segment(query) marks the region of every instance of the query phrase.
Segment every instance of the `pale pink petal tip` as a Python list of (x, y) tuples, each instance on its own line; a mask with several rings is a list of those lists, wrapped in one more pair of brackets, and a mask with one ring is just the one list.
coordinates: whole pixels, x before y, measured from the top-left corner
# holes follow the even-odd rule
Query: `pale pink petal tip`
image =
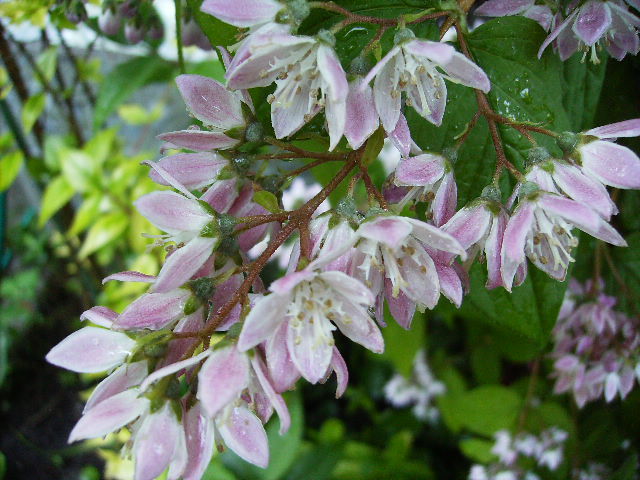
[(201, 11), (216, 17), (226, 23), (239, 27), (249, 27), (262, 24), (274, 19), (276, 15), (283, 7), (280, 3), (274, 0), (205, 0), (201, 6)]
[(243, 407), (234, 407), (230, 417), (223, 423), (218, 425), (219, 432), (227, 447), (233, 451), (241, 458), (259, 467), (266, 468), (269, 462), (269, 453), (267, 436), (261, 421), (252, 413), (247, 409)]
[(108, 370), (121, 364), (132, 351), (135, 346), (136, 342), (123, 333), (96, 327), (86, 327), (71, 334), (51, 350), (46, 357), (48, 362), (60, 367), (77, 372), (86, 373), (95, 373)]

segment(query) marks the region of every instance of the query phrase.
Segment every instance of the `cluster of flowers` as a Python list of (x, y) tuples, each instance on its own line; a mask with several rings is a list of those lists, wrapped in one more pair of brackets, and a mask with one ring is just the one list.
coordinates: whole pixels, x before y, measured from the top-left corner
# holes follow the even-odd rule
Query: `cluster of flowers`
[[(162, 39), (164, 32), (163, 24), (151, 5), (151, 3), (144, 0), (104, 0), (102, 7), (102, 13), (98, 19), (98, 26), (104, 34), (111, 36), (118, 35), (122, 29), (126, 41), (134, 45), (145, 39), (154, 40)], [(87, 16), (83, 5), (87, 0), (71, 0), (67, 11), (77, 16), (78, 21), (85, 21)]]
[(614, 310), (616, 299), (601, 293), (595, 294), (590, 281), (583, 285), (572, 279), (556, 325), (553, 332), (554, 340), (554, 349), (551, 355), (555, 359), (553, 375), (557, 378), (555, 386), (555, 393), (572, 392), (578, 406), (583, 407), (587, 402), (596, 400), (603, 395), (606, 401), (610, 402), (619, 394), (623, 400), (632, 389), (636, 380), (640, 381), (640, 325), (637, 318), (630, 317), (621, 312)]
[[(281, 393), (294, 387), (300, 376), (311, 383), (323, 382), (335, 372), (339, 397), (348, 385), (348, 369), (334, 341), (335, 330), (372, 351), (383, 352), (384, 302), (398, 323), (408, 329), (416, 309), (434, 308), (442, 294), (459, 307), (464, 295), (467, 273), (455, 259), (471, 259), (482, 251), (489, 270), (487, 286), (511, 288), (526, 277), (527, 259), (556, 279), (564, 279), (576, 240), (571, 231), (574, 227), (618, 246), (625, 242), (607, 222), (615, 210), (604, 185), (628, 188), (640, 187), (640, 158), (609, 139), (640, 134), (640, 120), (633, 120), (560, 137), (566, 158), (556, 159), (536, 148), (532, 151), (530, 169), (512, 197), (520, 197), (516, 207), (502, 205), (498, 189), (490, 185), (480, 197), (456, 213), (457, 191), (450, 156), (424, 152), (413, 142), (400, 106), (403, 93), (417, 113), (438, 126), (446, 104), (445, 78), (486, 92), (490, 86), (485, 72), (448, 44), (416, 39), (409, 30), (399, 28), (393, 47), (369, 73), (356, 67), (350, 83), (333, 48), (334, 36), (324, 31), (312, 38), (291, 33), (304, 16), (305, 2), (205, 0), (202, 10), (230, 23), (251, 29), (233, 56), (221, 49), (226, 68), (227, 86), (199, 75), (181, 75), (176, 83), (191, 115), (203, 125), (161, 135), (166, 150), (188, 149), (149, 164), (153, 181), (174, 188), (148, 194), (136, 201), (137, 210), (164, 233), (156, 240), (169, 252), (158, 276), (123, 271), (104, 280), (147, 282), (151, 288), (120, 313), (94, 306), (81, 317), (93, 323), (66, 338), (47, 355), (48, 362), (79, 372), (112, 372), (96, 389), (69, 440), (103, 436), (129, 424), (132, 435), (128, 447), (135, 460), (136, 480), (151, 480), (168, 469), (168, 478), (199, 479), (211, 458), (213, 446), (227, 447), (249, 462), (265, 467), (269, 457), (264, 423), (277, 411), (282, 433), (288, 429), (289, 415)], [(347, 198), (334, 210), (301, 220), (300, 211), (286, 213), (289, 223), (279, 221), (253, 199), (256, 185), (280, 193), (283, 183), (265, 180), (244, 145), (263, 145), (263, 132), (247, 89), (276, 83), (275, 92), (268, 97), (275, 136), (288, 138), (324, 108), (331, 151), (344, 135), (352, 149), (359, 149), (380, 124), (402, 155), (385, 193), (390, 207), (360, 212)], [(249, 263), (248, 252), (265, 237), (282, 240), (298, 228), (302, 240), (294, 244), (286, 275), (264, 288), (257, 265), (268, 260), (264, 255)], [(412, 201), (429, 201), (428, 222), (392, 213)], [(315, 210), (327, 196), (321, 192), (308, 203)]]
[(559, 467), (563, 460), (564, 443), (568, 437), (567, 433), (554, 427), (541, 432), (539, 436), (524, 432), (520, 433), (513, 437), (510, 432), (503, 430), (496, 432), (494, 445), (491, 452), (498, 457), (498, 462), (487, 466), (477, 464), (473, 465), (467, 480), (537, 480), (541, 478), (538, 474), (520, 465), (526, 459), (532, 459), (537, 467), (544, 467), (549, 470), (554, 471)]
[[(595, 63), (599, 62), (597, 52), (604, 47), (612, 57), (621, 60), (628, 54), (636, 55), (640, 50), (640, 40), (637, 35), (640, 27), (640, 18), (632, 13), (622, 0), (589, 0), (585, 2), (571, 1), (564, 9), (560, 2), (551, 7), (548, 2), (537, 2), (533, 0), (488, 0), (475, 10), (476, 15), (495, 17), (510, 15), (521, 15), (536, 21), (547, 31), (552, 31), (540, 47), (539, 57), (551, 43), (563, 61), (569, 58), (577, 51), (582, 50), (585, 56), (590, 52), (590, 60)], [(636, 0), (624, 0), (631, 7), (640, 12), (640, 2)]]
[(417, 418), (431, 422), (435, 421), (439, 416), (439, 411), (433, 404), (434, 398), (445, 393), (446, 389), (444, 384), (436, 379), (433, 375), (427, 361), (425, 350), (420, 350), (416, 355), (414, 359), (412, 375), (408, 379), (400, 374), (395, 374), (384, 387), (386, 399), (395, 407), (400, 408), (413, 405), (412, 411)]

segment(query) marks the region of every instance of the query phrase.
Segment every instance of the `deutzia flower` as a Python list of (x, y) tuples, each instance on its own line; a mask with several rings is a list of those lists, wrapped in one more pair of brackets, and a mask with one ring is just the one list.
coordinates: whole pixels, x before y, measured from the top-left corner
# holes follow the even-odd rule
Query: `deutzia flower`
[(434, 308), (442, 292), (458, 306), (462, 300), (462, 286), (459, 278), (450, 270), (450, 266), (439, 261), (440, 252), (466, 257), (466, 253), (457, 240), (437, 227), (415, 219), (397, 216), (380, 216), (362, 224), (356, 233), (360, 239), (357, 245), (357, 253), (352, 261), (353, 275), (364, 282), (377, 297), (377, 318), (381, 323), (383, 319), (382, 300), (386, 298), (391, 312), (398, 323), (405, 328), (409, 328), (416, 306)]
[[(420, 115), (436, 125), (440, 125), (445, 111), (447, 92), (444, 79), (489, 92), (490, 82), (486, 75), (478, 66), (456, 51), (452, 46), (442, 43), (416, 39), (410, 29), (402, 29), (395, 36), (395, 45), (365, 77), (364, 82), (368, 83), (375, 78), (373, 91), (376, 108), (385, 130), (390, 133), (395, 129), (400, 117), (401, 103), (401, 92), (407, 92), (407, 101)], [(440, 73), (439, 68), (445, 73)]]
[(579, 49), (583, 49), (586, 53), (591, 51), (591, 61), (598, 64), (597, 47), (602, 45), (606, 47), (611, 56), (621, 61), (628, 52), (634, 55), (640, 50), (640, 41), (636, 30), (640, 25), (640, 19), (628, 11), (625, 6), (613, 1), (589, 0), (572, 11), (565, 20), (559, 23), (545, 40), (539, 50), (538, 57), (540, 57), (549, 44), (555, 40), (560, 58), (564, 61)]
[(578, 245), (578, 239), (570, 232), (574, 226), (597, 238), (618, 246), (625, 246), (626, 242), (616, 231), (590, 208), (582, 204), (557, 195), (539, 190), (536, 185), (529, 182), (520, 186), (521, 199), (505, 230), (502, 247), (502, 277), (505, 288), (511, 292), (514, 277), (519, 267), (529, 258), (533, 264), (557, 280), (564, 280), (569, 263), (574, 261), (570, 252)]
[(291, 35), (285, 27), (275, 27), (264, 32), (257, 32), (245, 41), (228, 68), (226, 76), (230, 88), (248, 88), (268, 85), (275, 81), (277, 86), (275, 91), (268, 99), (272, 106), (271, 112), (272, 122), (276, 137), (282, 138), (293, 134), (324, 107), (330, 138), (330, 151), (334, 148), (344, 133), (348, 87), (346, 75), (334, 50), (335, 39), (329, 31), (322, 31), (315, 37)]
[(270, 338), (284, 322), (287, 326), (286, 339), (289, 354), (296, 368), (310, 383), (316, 383), (323, 379), (332, 360), (334, 343), (333, 332), (337, 326), (344, 335), (374, 352), (381, 353), (384, 347), (382, 335), (374, 321), (370, 317), (366, 309), (375, 301), (372, 294), (363, 284), (341, 272), (334, 271), (316, 272), (307, 267), (307, 269), (291, 273), (272, 283), (270, 287), (271, 293), (258, 301), (252, 309), (246, 319), (238, 341), (238, 348), (243, 352)]
[(257, 27), (274, 21), (276, 16), (284, 7), (280, 2), (272, 0), (205, 0), (202, 4), (200, 8), (202, 12), (212, 15), (226, 23), (239, 27)]

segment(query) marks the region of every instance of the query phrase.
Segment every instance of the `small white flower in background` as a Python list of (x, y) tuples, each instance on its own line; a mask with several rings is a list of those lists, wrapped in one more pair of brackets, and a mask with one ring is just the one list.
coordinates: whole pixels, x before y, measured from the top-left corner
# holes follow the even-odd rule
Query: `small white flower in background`
[[(523, 459), (533, 459), (536, 467), (543, 467), (554, 472), (563, 461), (563, 453), (564, 443), (568, 437), (567, 433), (557, 428), (553, 427), (542, 431), (538, 436), (527, 432), (522, 432), (514, 436), (507, 430), (502, 430), (494, 433), (495, 443), (490, 452), (499, 457), (497, 462), (486, 466), (480, 465), (473, 465), (468, 476), (468, 480), (539, 480), (540, 478), (536, 472), (529, 470), (531, 464), (530, 460), (523, 462), (519, 462)], [(528, 466), (523, 467), (521, 463)]]
[(443, 394), (446, 390), (444, 384), (440, 382), (433, 376), (426, 359), (426, 354), (424, 350), (420, 350), (416, 355), (414, 362), (412, 376), (408, 379), (398, 373), (394, 375), (384, 388), (386, 398), (395, 407), (405, 407), (413, 404), (413, 413), (417, 418), (431, 422), (435, 421), (439, 417), (439, 412), (433, 404), (433, 399), (438, 396)]

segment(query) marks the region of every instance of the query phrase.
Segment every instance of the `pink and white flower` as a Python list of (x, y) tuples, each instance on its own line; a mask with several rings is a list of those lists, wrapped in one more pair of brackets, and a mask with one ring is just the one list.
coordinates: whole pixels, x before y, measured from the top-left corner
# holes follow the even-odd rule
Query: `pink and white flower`
[(277, 15), (285, 6), (279, 2), (274, 0), (237, 0), (233, 1), (225, 0), (205, 0), (200, 7), (202, 12), (209, 14), (221, 20), (226, 23), (243, 28), (250, 27), (255, 28), (274, 21)]
[(490, 82), (486, 75), (478, 66), (456, 51), (452, 46), (442, 43), (416, 39), (410, 30), (404, 28), (396, 36), (396, 44), (366, 76), (363, 82), (368, 83), (375, 78), (373, 90), (375, 105), (385, 131), (390, 132), (395, 129), (400, 116), (401, 104), (401, 93), (406, 91), (407, 101), (420, 115), (436, 125), (440, 125), (445, 111), (447, 92), (444, 79), (489, 92)]
[(367, 309), (374, 301), (372, 294), (363, 284), (339, 271), (316, 272), (309, 268), (289, 274), (273, 283), (270, 287), (271, 293), (258, 301), (248, 315), (238, 341), (238, 349), (245, 351), (265, 341), (274, 334), (283, 323), (287, 325), (286, 339), (288, 351), (295, 366), (302, 376), (312, 383), (316, 383), (324, 378), (332, 361), (334, 344), (333, 331), (337, 328), (350, 339), (377, 353), (381, 353), (384, 347), (381, 333), (375, 323), (368, 314)]
[(502, 262), (501, 269), (503, 283), (506, 289), (511, 291), (514, 277), (517, 271), (526, 261), (527, 256), (532, 263), (555, 279), (562, 281), (565, 277), (569, 263), (574, 261), (571, 252), (578, 245), (578, 240), (570, 231), (575, 227), (599, 239), (618, 246), (625, 246), (626, 243), (619, 233), (590, 208), (578, 202), (550, 193), (538, 190), (536, 184), (526, 183), (521, 187), (521, 199), (506, 227), (503, 239), (501, 258)]
[(620, 60), (628, 53), (635, 55), (640, 49), (640, 40), (636, 29), (640, 26), (640, 19), (628, 11), (626, 7), (618, 2), (602, 0), (589, 0), (572, 11), (564, 21), (557, 20), (557, 25), (543, 43), (538, 52), (539, 58), (550, 43), (555, 42), (560, 58), (564, 61), (580, 49), (585, 50), (585, 54), (590, 51), (592, 63), (600, 63), (597, 54), (597, 47), (602, 45), (606, 47), (611, 56)]
[(323, 31), (316, 37), (290, 35), (287, 28), (274, 28), (265, 31), (259, 30), (246, 40), (236, 54), (227, 71), (228, 87), (235, 89), (267, 86), (275, 81), (277, 86), (275, 91), (268, 99), (272, 106), (271, 114), (272, 124), (277, 138), (282, 138), (292, 135), (324, 107), (330, 139), (329, 151), (334, 149), (345, 131), (346, 101), (349, 90), (345, 73), (336, 54), (332, 48), (335, 40), (329, 32)]
[(634, 137), (640, 135), (640, 119), (632, 119), (591, 129), (581, 134), (577, 146), (568, 153), (582, 168), (584, 173), (600, 183), (617, 188), (630, 189), (640, 189), (640, 158), (631, 150), (624, 146), (613, 143), (615, 139), (621, 137)]
[[(435, 307), (439, 299), (441, 291), (457, 304), (462, 301), (462, 287), (459, 278), (455, 275), (445, 275), (443, 269), (437, 269), (436, 260), (446, 266), (446, 262), (440, 262), (439, 255), (442, 251), (451, 254), (450, 259), (455, 255), (466, 257), (465, 251), (455, 238), (436, 227), (412, 218), (393, 216), (380, 216), (362, 224), (356, 233), (360, 240), (357, 244), (357, 252), (352, 261), (353, 276), (364, 282), (377, 298), (376, 305), (378, 322), (383, 322), (382, 302), (386, 298), (392, 314), (401, 326), (409, 328), (416, 306), (431, 309)], [(459, 294), (450, 295), (451, 291)]]
[(411, 187), (399, 205), (402, 206), (411, 200), (416, 199), (420, 201), (431, 201), (429, 215), (435, 225), (440, 226), (447, 222), (455, 212), (457, 201), (457, 185), (455, 181), (453, 170), (449, 161), (442, 155), (428, 153), (424, 152), (418, 155), (401, 159), (395, 171), (394, 183), (398, 186), (410, 186)]
[(486, 197), (482, 197), (459, 210), (447, 223), (442, 226), (442, 230), (450, 234), (459, 241), (461, 245), (466, 251), (469, 259), (473, 259), (478, 252), (483, 252), (487, 263), (488, 277), (485, 287), (492, 289), (502, 285), (501, 268), (501, 255), (503, 236), (509, 218), (503, 206), (497, 201)]

